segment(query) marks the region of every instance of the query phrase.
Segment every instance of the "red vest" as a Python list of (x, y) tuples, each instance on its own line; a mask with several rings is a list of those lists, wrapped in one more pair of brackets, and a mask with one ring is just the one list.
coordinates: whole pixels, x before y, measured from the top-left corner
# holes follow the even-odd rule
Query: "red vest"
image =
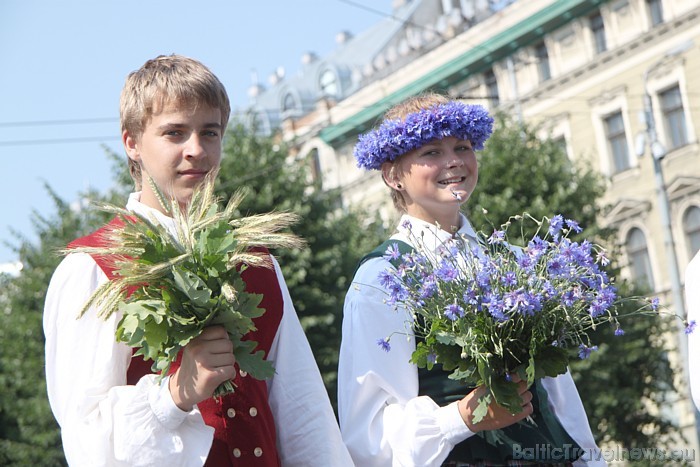
[[(222, 466), (279, 466), (280, 462), (276, 446), (276, 433), (273, 416), (268, 401), (268, 393), (266, 383), (255, 379), (239, 371), (234, 380), (236, 387), (235, 393), (216, 399), (211, 398), (197, 404), (206, 424), (215, 429), (214, 439), (205, 466), (217, 467)], [(244, 339), (255, 340), (258, 344), (255, 350), (262, 350), (268, 355), (280, 323), (283, 311), (283, 300), (275, 270), (257, 267), (246, 269), (242, 274), (247, 292), (264, 295), (260, 306), (267, 311), (260, 317), (254, 320), (256, 330), (246, 335)], [(106, 246), (105, 233), (116, 226), (120, 226), (121, 221), (115, 218), (111, 222), (95, 232), (70, 243), (69, 248), (81, 246)], [(127, 384), (135, 384), (143, 376), (151, 373), (151, 361), (145, 361), (140, 357), (134, 357), (131, 362), (127, 372)], [(108, 258), (94, 255), (93, 258), (111, 281), (115, 276), (115, 268)], [(180, 357), (171, 367), (171, 373), (179, 367)]]

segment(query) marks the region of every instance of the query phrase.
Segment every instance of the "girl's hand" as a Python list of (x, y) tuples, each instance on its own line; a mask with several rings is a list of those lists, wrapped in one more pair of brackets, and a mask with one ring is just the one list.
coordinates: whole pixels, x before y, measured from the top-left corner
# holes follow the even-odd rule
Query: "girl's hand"
[(533, 411), (532, 400), (532, 394), (528, 389), (525, 381), (521, 380), (517, 375), (513, 375), (513, 382), (518, 383), (518, 392), (521, 398), (522, 412), (515, 414), (511, 414), (508, 409), (504, 408), (493, 401), (489, 405), (487, 415), (477, 424), (472, 423), (473, 413), (476, 409), (478, 405), (480, 397), (484, 396), (487, 392), (484, 386), (480, 386), (459, 401), (458, 405), (460, 413), (469, 430), (475, 433), (480, 431), (504, 428), (517, 422), (531, 415)]

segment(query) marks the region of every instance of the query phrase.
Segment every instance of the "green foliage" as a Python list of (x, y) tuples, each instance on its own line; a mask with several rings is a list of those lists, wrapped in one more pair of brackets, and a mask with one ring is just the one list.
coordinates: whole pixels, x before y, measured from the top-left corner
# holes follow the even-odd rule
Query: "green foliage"
[[(494, 134), (487, 142), (484, 150), (479, 153), (479, 182), (467, 205), (470, 220), (476, 229), (488, 232), (492, 222), (505, 222), (511, 215), (526, 212), (536, 219), (540, 219), (558, 214), (577, 221), (585, 230), (587, 238), (597, 237), (602, 233), (597, 230), (598, 201), (605, 191), (602, 178), (588, 166), (575, 164), (568, 159), (557, 142), (550, 139), (539, 139), (535, 128), (520, 125), (501, 114), (496, 117)], [(531, 230), (524, 232), (523, 238), (532, 238), (536, 226), (531, 223)], [(487, 209), (486, 215), (481, 209)]]
[[(576, 362), (572, 365), (572, 373), (589, 416), (594, 433), (600, 443), (613, 442), (625, 448), (642, 448), (652, 446), (675, 448), (684, 440), (671, 420), (651, 410), (649, 406), (667, 407), (671, 405), (677, 391), (673, 384), (674, 372), (666, 355), (672, 351), (664, 334), (677, 332), (678, 324), (674, 317), (637, 316), (632, 319), (620, 319), (625, 336), (614, 336), (610, 329), (599, 329), (593, 336), (599, 347), (598, 351), (592, 353), (589, 359)], [(635, 305), (631, 301), (620, 308), (621, 315), (631, 312)], [(623, 283), (621, 293), (630, 296), (634, 293)]]
[[(75, 238), (91, 231), (105, 220), (106, 216), (86, 210), (75, 210), (47, 186), (47, 192), (54, 202), (56, 213), (48, 218), (34, 212), (31, 216), (34, 232), (39, 241), (35, 242), (15, 232), (14, 236), (16, 242), (13, 246), (23, 267), (20, 275), (16, 277), (0, 276), (0, 389), (0, 465), (11, 466), (40, 465), (44, 466), (65, 465), (59, 431), (50, 409), (46, 393), (44, 370), (44, 338), (42, 330), (42, 316), (45, 296), (50, 278), (60, 259), (57, 251)], [(97, 193), (87, 193), (85, 197), (95, 197)]]
[[(579, 222), (587, 238), (608, 248), (614, 261), (615, 249), (610, 245), (612, 232), (596, 224), (603, 207), (599, 204), (604, 191), (604, 184), (600, 176), (589, 167), (572, 163), (556, 141), (538, 139), (536, 128), (521, 125), (503, 115), (498, 115), (494, 133), (479, 156), (479, 183), (467, 206), (470, 219), (476, 229), (488, 230), (492, 223), (498, 226), (514, 213), (527, 212), (535, 218), (559, 214)], [(673, 446), (677, 428), (661, 413), (649, 410), (648, 404), (668, 405), (668, 396), (673, 393), (673, 371), (667, 359), (668, 348), (660, 336), (665, 324), (660, 318), (646, 317), (620, 322), (627, 334), (615, 337), (610, 327), (602, 327), (591, 338), (600, 348), (587, 359), (572, 363), (571, 369), (588, 416), (595, 438), (600, 442), (614, 442), (626, 447)], [(628, 297), (638, 294), (622, 287), (619, 296)], [(529, 238), (533, 231), (524, 233)]]
[(279, 210), (291, 211), (302, 218), (290, 230), (306, 241), (309, 247), (303, 249), (274, 251), (279, 261), (295, 307), (313, 351), (331, 399), (335, 407), (338, 355), (343, 302), (359, 259), (383, 240), (384, 232), (378, 220), (368, 215), (344, 209), (341, 202), (341, 193), (337, 190), (324, 190), (310, 179), (310, 160), (288, 161), (287, 149), (272, 138), (259, 136), (235, 122), (227, 132), (219, 180), (220, 195), (223, 196), (245, 186), (251, 191), (239, 208), (242, 215)]

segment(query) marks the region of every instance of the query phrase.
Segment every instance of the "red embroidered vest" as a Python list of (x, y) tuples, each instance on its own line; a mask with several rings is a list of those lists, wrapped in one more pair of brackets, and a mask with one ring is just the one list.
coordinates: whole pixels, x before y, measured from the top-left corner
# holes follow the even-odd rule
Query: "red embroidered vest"
[[(281, 466), (276, 446), (276, 433), (273, 416), (268, 401), (268, 393), (266, 383), (255, 379), (239, 371), (234, 380), (237, 387), (235, 392), (219, 399), (208, 399), (197, 404), (206, 424), (215, 429), (214, 439), (205, 466), (217, 467), (224, 466)], [(242, 273), (247, 292), (263, 295), (261, 305), (266, 311), (262, 316), (254, 320), (257, 329), (243, 338), (258, 342), (256, 350), (262, 350), (268, 355), (280, 323), (283, 311), (283, 300), (275, 270), (266, 268), (249, 268)], [(93, 233), (69, 243), (69, 248), (81, 246), (106, 246), (105, 234), (122, 222), (116, 218), (109, 223)], [(140, 357), (134, 357), (131, 362), (127, 372), (127, 384), (135, 384), (143, 376), (151, 373), (151, 361), (145, 361)], [(115, 268), (108, 258), (95, 255), (92, 257), (111, 281), (115, 276)], [(180, 357), (172, 364), (171, 373), (179, 367)]]

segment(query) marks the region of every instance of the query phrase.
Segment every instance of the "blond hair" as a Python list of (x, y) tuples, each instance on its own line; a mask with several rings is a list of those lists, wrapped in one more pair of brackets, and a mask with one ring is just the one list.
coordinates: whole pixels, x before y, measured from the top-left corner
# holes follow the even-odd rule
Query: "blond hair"
[[(411, 97), (395, 105), (387, 110), (383, 117), (383, 121), (394, 120), (399, 120), (404, 121), (408, 115), (432, 108), (436, 106), (448, 103), (451, 100), (444, 95), (432, 92), (426, 93)], [(390, 189), (390, 194), (394, 207), (401, 212), (406, 212), (406, 204), (401, 192), (393, 187), (383, 178), (384, 182)], [(396, 167), (396, 162), (402, 157), (391, 162), (392, 166), (390, 170), (393, 173)]]
[[(226, 128), (230, 113), (230, 102), (224, 86), (212, 72), (199, 61), (183, 56), (173, 54), (159, 56), (146, 62), (142, 67), (128, 75), (120, 97), (120, 120), (122, 134), (125, 130), (134, 139), (140, 139), (149, 120), (170, 104), (187, 107), (207, 106), (221, 111), (221, 128)], [(129, 171), (137, 190), (141, 189), (141, 166), (128, 157)]]

